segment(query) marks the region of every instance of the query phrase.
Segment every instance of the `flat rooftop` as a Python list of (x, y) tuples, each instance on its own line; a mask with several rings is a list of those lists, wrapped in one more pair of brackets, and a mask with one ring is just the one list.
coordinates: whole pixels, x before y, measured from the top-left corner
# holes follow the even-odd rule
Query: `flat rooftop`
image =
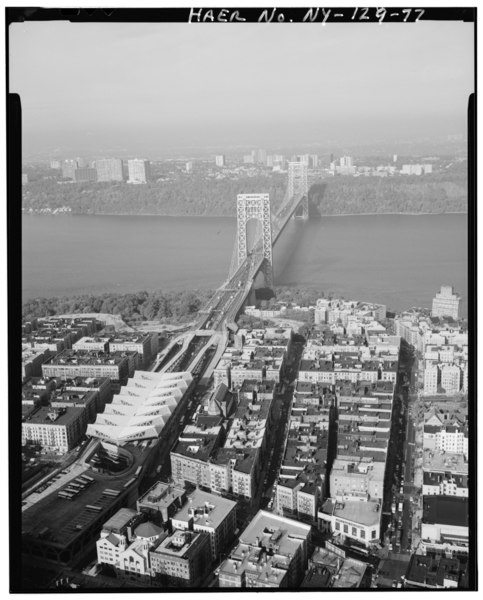
[(132, 355), (135, 353), (129, 351), (121, 352), (121, 351), (110, 353), (92, 350), (64, 350), (48, 361), (45, 365), (113, 365), (117, 365), (126, 360), (128, 355)]
[(132, 343), (141, 344), (145, 342), (151, 338), (153, 334), (148, 332), (147, 333), (129, 332), (124, 332), (122, 333), (117, 333), (110, 338), (110, 343), (115, 344)]
[[(26, 418), (25, 423), (30, 424), (44, 425), (61, 426), (66, 426), (78, 419), (84, 412), (84, 407), (69, 407), (60, 412), (56, 411), (56, 409), (49, 407), (40, 407), (37, 411)], [(58, 414), (57, 418), (51, 419), (48, 414)]]
[(88, 344), (105, 344), (112, 340), (110, 336), (105, 337), (103, 336), (85, 336), (78, 340), (75, 344), (75, 345)]
[(468, 499), (466, 498), (447, 496), (424, 496), (423, 503), (423, 513), (422, 522), (432, 524), (451, 525), (461, 527), (468, 527)]
[(259, 450), (258, 448), (248, 448), (244, 447), (240, 449), (232, 447), (230, 448), (225, 447), (219, 449), (212, 457), (211, 461), (215, 464), (225, 465), (230, 460), (234, 460), (236, 461), (234, 469), (239, 472), (249, 474), (253, 471)]
[(447, 474), (439, 472), (435, 473), (427, 471), (423, 471), (423, 484), (425, 485), (438, 486), (444, 481), (448, 479), (447, 475), (449, 475), (454, 482), (458, 488), (463, 488), (463, 489), (468, 487), (468, 476), (466, 475), (453, 474), (449, 473)]
[(380, 502), (364, 501), (353, 500), (340, 502), (330, 499), (323, 504), (322, 512), (328, 512), (328, 514), (332, 514), (338, 518), (349, 521), (349, 522), (366, 526), (374, 526), (380, 523), (381, 515), (381, 507)]
[[(42, 498), (22, 512), (22, 535), (36, 537), (47, 534), (49, 543), (61, 547), (67, 547), (90, 526), (97, 524), (100, 528), (105, 522), (111, 508), (129, 488), (124, 486), (133, 479), (136, 469), (141, 466), (146, 458), (146, 452), (131, 445), (123, 447), (131, 453), (133, 461), (130, 467), (122, 474), (111, 475), (98, 473), (87, 467), (84, 471), (75, 468), (75, 474), (68, 473), (63, 476), (62, 487), (53, 486), (53, 491)], [(78, 494), (71, 501), (58, 496), (58, 492), (66, 488), (78, 478), (85, 476), (92, 478), (92, 483)], [(100, 507), (100, 510), (89, 508), (93, 506)]]
[(351, 558), (345, 558), (338, 572), (339, 577), (333, 581), (332, 588), (357, 588), (359, 587), (366, 570), (367, 566), (364, 562)]
[(425, 448), (423, 454), (423, 471), (442, 472), (450, 472), (460, 474), (468, 474), (468, 463), (464, 458), (463, 454), (459, 454), (446, 452), (444, 454), (438, 451)]
[(372, 397), (380, 395), (384, 395), (392, 397), (395, 385), (392, 381), (379, 381), (375, 382), (363, 381), (362, 380), (354, 383), (350, 381), (338, 382), (337, 387), (339, 395), (341, 398), (345, 396), (350, 397), (358, 396), (359, 397)]
[(424, 585), (428, 587), (443, 587), (445, 578), (458, 582), (460, 575), (460, 563), (458, 559), (454, 558), (453, 559), (444, 557), (437, 558), (413, 554), (409, 562), (405, 577), (408, 581)]
[(231, 575), (240, 575), (244, 572), (249, 573), (251, 580), (255, 582), (255, 587), (257, 587), (256, 582), (260, 582), (263, 587), (271, 586), (276, 587), (280, 585), (287, 573), (291, 560), (289, 557), (278, 553), (274, 554), (270, 553), (264, 548), (256, 547), (240, 542), (232, 551), (229, 556), (222, 564), (220, 568), (220, 573)]
[(294, 520), (283, 517), (266, 511), (260, 510), (255, 516), (243, 532), (239, 536), (240, 542), (252, 546), (258, 546), (260, 541), (261, 546), (270, 547), (271, 544), (278, 547), (277, 554), (288, 555), (294, 555), (297, 549), (302, 542), (306, 541), (310, 533), (311, 527)]
[[(194, 523), (209, 526), (215, 528), (224, 521), (237, 505), (237, 503), (217, 495), (206, 492), (199, 489), (197, 489), (187, 496), (187, 501), (181, 509), (176, 514), (173, 518), (175, 520), (188, 522), (192, 517)], [(194, 517), (189, 514), (191, 509), (195, 511)]]
[(207, 461), (208, 459), (219, 444), (218, 435), (209, 435), (203, 436), (199, 434), (196, 434), (194, 441), (178, 441), (174, 448), (171, 451), (172, 454), (178, 454), (201, 461)]
[(171, 536), (164, 538), (156, 548), (150, 551), (152, 553), (175, 556), (180, 558), (187, 559), (192, 555), (204, 536), (208, 534), (201, 532), (196, 532), (175, 530)]
[(116, 533), (120, 533), (121, 530), (133, 521), (133, 519), (137, 517), (138, 513), (134, 510), (127, 508), (121, 508), (104, 524), (103, 529)]
[(372, 461), (370, 458), (357, 456), (357, 457), (348, 457), (338, 457), (334, 460), (332, 468), (332, 475), (342, 476), (344, 474), (356, 477), (365, 477), (381, 479), (384, 477), (385, 469), (385, 464), (380, 462)]
[(22, 350), (22, 362), (25, 363), (32, 361), (39, 357), (43, 357), (45, 355), (45, 351), (44, 350), (40, 350), (28, 348)]
[(160, 509), (169, 507), (172, 503), (184, 496), (186, 492), (184, 488), (171, 484), (169, 484), (158, 481), (143, 495), (138, 500), (138, 505), (146, 506)]
[(272, 380), (266, 380), (262, 383), (256, 379), (245, 379), (242, 384), (240, 390), (239, 390), (241, 394), (250, 393), (254, 391), (254, 390), (260, 393), (272, 393), (274, 390), (276, 382)]

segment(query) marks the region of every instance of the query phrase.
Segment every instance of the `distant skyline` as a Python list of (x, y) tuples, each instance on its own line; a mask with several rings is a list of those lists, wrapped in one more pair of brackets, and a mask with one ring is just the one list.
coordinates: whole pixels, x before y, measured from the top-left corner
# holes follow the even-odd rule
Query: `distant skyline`
[(329, 139), (339, 143), (362, 144), (377, 140), (432, 138), (466, 134), (467, 101), (474, 84), (474, 40), (472, 23), (422, 21), (417, 23), (391, 24), (273, 24), (76, 24), (65, 22), (31, 22), (11, 24), (9, 34), (10, 91), (19, 93), (22, 101), (24, 155), (60, 148), (78, 148), (79, 154), (117, 148), (154, 153), (182, 147), (223, 147), (245, 145), (281, 146), (322, 143)]

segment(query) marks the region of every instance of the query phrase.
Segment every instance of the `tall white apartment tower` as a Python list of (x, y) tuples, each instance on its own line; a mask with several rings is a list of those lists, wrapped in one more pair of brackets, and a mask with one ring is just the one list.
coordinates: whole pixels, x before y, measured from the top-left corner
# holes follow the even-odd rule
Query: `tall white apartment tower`
[(129, 176), (128, 183), (139, 184), (147, 183), (150, 178), (150, 161), (143, 159), (132, 159), (128, 161), (128, 174)]
[(460, 295), (454, 294), (452, 286), (442, 285), (440, 290), (433, 299), (432, 308), (432, 317), (443, 317), (448, 316), (458, 320), (458, 314), (460, 299)]

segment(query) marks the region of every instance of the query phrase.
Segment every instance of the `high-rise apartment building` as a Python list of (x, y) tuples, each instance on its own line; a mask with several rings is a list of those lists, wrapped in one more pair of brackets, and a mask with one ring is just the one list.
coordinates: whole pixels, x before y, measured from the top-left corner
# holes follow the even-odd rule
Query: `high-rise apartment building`
[(216, 166), (219, 167), (224, 167), (226, 163), (225, 159), (225, 155), (216, 155), (215, 160)]
[(345, 168), (349, 168), (353, 166), (352, 163), (352, 157), (348, 156), (342, 156), (340, 159), (340, 167)]
[(75, 176), (75, 172), (79, 165), (76, 160), (68, 159), (70, 160), (64, 160), (61, 165), (62, 173), (62, 177), (65, 179), (70, 179), (74, 180)]
[(97, 170), (97, 179), (99, 182), (118, 181), (123, 181), (123, 165), (121, 159), (113, 158), (103, 158), (95, 161), (95, 166)]
[(97, 171), (95, 168), (85, 167), (80, 167), (74, 170), (74, 180), (77, 182), (93, 182), (97, 181)]
[(462, 375), (460, 367), (456, 365), (444, 365), (441, 370), (441, 387), (445, 390), (446, 394), (451, 395), (457, 394), (460, 391)]
[(442, 285), (440, 290), (433, 299), (432, 308), (432, 317), (443, 317), (447, 316), (458, 320), (458, 315), (460, 299), (460, 296), (454, 293), (452, 286)]
[(128, 175), (129, 173), (128, 183), (137, 184), (142, 184), (147, 183), (151, 176), (150, 161), (143, 159), (132, 159), (128, 161)]
[(185, 167), (186, 173), (192, 173), (193, 169), (193, 163), (190, 161), (186, 163)]
[(424, 394), (436, 394), (438, 387), (438, 374), (439, 370), (437, 365), (431, 364), (425, 367), (424, 374)]

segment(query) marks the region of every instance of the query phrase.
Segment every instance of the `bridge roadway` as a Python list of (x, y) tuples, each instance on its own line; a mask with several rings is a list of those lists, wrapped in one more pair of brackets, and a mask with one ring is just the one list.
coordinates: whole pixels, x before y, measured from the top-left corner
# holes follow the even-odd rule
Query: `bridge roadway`
[[(203, 377), (204, 381), (210, 376), (215, 366), (215, 359), (219, 360), (228, 342), (228, 329), (234, 329), (236, 319), (252, 288), (256, 276), (262, 267), (264, 262), (261, 239), (255, 246), (252, 251), (229, 279), (217, 290), (204, 309), (200, 310), (200, 317), (191, 330), (175, 337), (159, 356), (151, 371), (166, 372), (172, 370), (187, 351), (195, 336), (211, 335), (210, 343), (204, 344), (193, 360), (188, 365), (187, 370), (193, 371), (207, 349), (216, 345), (217, 350)], [(279, 211), (272, 219), (272, 247), (277, 241), (291, 217), (297, 209), (303, 197), (298, 197), (284, 203)], [(162, 363), (176, 344), (181, 346), (168, 362), (161, 367)]]
[[(231, 278), (220, 287), (208, 303), (208, 307), (201, 311), (202, 317), (198, 323), (199, 329), (220, 329), (225, 330), (226, 326), (235, 322), (237, 316), (250, 292), (256, 276), (262, 267), (264, 262), (261, 239), (253, 249)], [(297, 209), (303, 198), (299, 197), (284, 203), (279, 211), (272, 219), (272, 247), (276, 243), (291, 217)]]

